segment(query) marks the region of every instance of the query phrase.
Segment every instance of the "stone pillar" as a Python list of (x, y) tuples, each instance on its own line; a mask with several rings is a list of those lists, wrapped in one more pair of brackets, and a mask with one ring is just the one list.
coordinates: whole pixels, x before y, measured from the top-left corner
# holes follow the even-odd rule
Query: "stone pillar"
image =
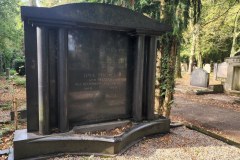
[(39, 119), (39, 133), (42, 134), (49, 134), (49, 94), (48, 69), (48, 36), (47, 29), (44, 27), (37, 27), (37, 50), (38, 70), (38, 99)]
[(149, 53), (148, 58), (148, 65), (147, 69), (148, 69), (147, 73), (148, 81), (146, 85), (147, 85), (147, 119), (150, 120), (154, 119), (154, 115), (155, 97), (155, 90), (156, 72), (156, 53), (157, 55), (156, 46), (156, 38), (155, 36), (151, 36), (150, 39)]
[(9, 79), (10, 77), (10, 68), (6, 68), (6, 79)]
[(59, 34), (59, 42), (58, 47), (59, 45), (58, 62), (58, 100), (59, 118), (59, 128), (61, 132), (65, 132), (68, 131), (68, 123), (67, 104), (67, 76), (68, 78), (67, 71), (67, 60), (68, 38), (67, 31), (64, 29), (59, 29), (58, 36)]
[(141, 121), (142, 119), (142, 107), (143, 83), (144, 65), (144, 51), (145, 35), (136, 35), (135, 52), (136, 50), (134, 58), (135, 60), (134, 76), (133, 89), (133, 117), (135, 121)]

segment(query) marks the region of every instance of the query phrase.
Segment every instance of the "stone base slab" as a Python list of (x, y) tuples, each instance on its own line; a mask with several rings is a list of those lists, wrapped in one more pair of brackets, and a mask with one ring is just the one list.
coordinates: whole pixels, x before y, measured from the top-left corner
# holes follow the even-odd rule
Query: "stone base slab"
[(123, 134), (119, 136), (91, 136), (78, 134), (74, 134), (74, 132), (61, 133), (48, 135), (40, 135), (33, 133), (27, 133), (27, 129), (15, 131), (14, 138), (14, 159), (22, 159), (39, 158), (61, 154), (65, 153), (70, 154), (93, 155), (115, 155), (123, 152), (128, 148), (140, 140), (144, 137), (156, 134), (164, 134), (169, 132), (170, 128), (170, 119), (160, 119), (152, 121), (139, 123)]

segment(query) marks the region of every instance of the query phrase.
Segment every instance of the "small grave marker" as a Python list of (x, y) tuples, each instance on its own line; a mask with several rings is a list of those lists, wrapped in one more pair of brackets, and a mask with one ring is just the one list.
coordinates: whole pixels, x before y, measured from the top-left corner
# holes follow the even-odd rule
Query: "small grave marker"
[(188, 71), (188, 67), (187, 63), (181, 63), (181, 71), (183, 72), (187, 72)]
[(206, 73), (208, 72), (200, 68), (195, 70), (194, 70), (191, 75), (190, 85), (191, 84), (193, 86), (204, 87), (208, 87), (209, 83), (209, 73)]
[(203, 69), (209, 73), (211, 73), (211, 65), (209, 64), (205, 64), (203, 68)]

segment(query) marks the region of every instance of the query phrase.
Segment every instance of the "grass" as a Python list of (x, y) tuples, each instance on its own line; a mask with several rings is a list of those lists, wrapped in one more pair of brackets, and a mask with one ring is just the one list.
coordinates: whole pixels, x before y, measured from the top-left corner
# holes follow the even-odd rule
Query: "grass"
[(11, 109), (11, 105), (9, 104), (0, 104), (0, 108), (3, 110), (10, 110)]
[(22, 86), (26, 87), (26, 78), (21, 76), (15, 76), (13, 79), (14, 83), (18, 86)]
[(16, 75), (18, 73), (13, 69), (10, 70), (10, 75)]
[(14, 126), (11, 122), (10, 124), (4, 124), (1, 126), (0, 133), (0, 137), (2, 137), (10, 132), (14, 131)]

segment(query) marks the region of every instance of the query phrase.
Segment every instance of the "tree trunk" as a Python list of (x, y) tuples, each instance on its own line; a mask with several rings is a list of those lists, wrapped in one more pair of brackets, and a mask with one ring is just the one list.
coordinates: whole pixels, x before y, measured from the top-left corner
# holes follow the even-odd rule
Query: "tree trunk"
[(231, 49), (231, 52), (230, 57), (232, 57), (238, 52), (240, 52), (240, 45), (238, 51), (236, 50), (237, 40), (238, 35), (239, 37), (240, 31), (238, 33), (238, 24), (240, 13), (240, 9), (239, 9), (236, 15), (235, 20), (234, 26), (233, 37)]
[(0, 52), (0, 74), (4, 73), (3, 72), (3, 65), (2, 54)]
[(164, 22), (166, 15), (165, 16), (166, 10), (165, 12), (166, 7), (165, 9), (166, 5), (166, 4), (165, 0), (160, 0), (160, 18), (161, 22)]
[(174, 37), (172, 37), (172, 41), (170, 53), (169, 58), (168, 65), (169, 69), (168, 74), (168, 78), (166, 82), (167, 87), (166, 89), (165, 98), (163, 104), (163, 116), (167, 118), (169, 118), (171, 110), (171, 105), (173, 101), (173, 97), (175, 81), (174, 80), (174, 74), (176, 58), (177, 47), (176, 38)]
[(181, 71), (181, 62), (180, 55), (180, 51), (178, 48), (176, 58), (176, 64), (175, 77), (178, 78), (182, 78)]
[(37, 6), (37, 0), (29, 0), (29, 5), (32, 6)]
[(189, 70), (188, 68), (188, 73), (191, 74), (193, 70), (194, 57), (196, 48), (196, 36), (195, 29), (194, 29), (192, 37), (191, 50), (191, 51), (189, 59), (189, 68), (188, 66)]
[(201, 47), (200, 34), (201, 26), (199, 21), (196, 25), (196, 50), (195, 50), (197, 53), (197, 67), (199, 68), (203, 68), (203, 63), (201, 51)]
[(198, 54), (197, 62), (198, 60), (198, 66), (197, 64), (198, 68), (203, 68), (203, 64), (202, 55), (200, 51)]
[(163, 99), (162, 95), (164, 91), (163, 91), (161, 86), (163, 82), (162, 75), (162, 58), (164, 53), (163, 52), (162, 44), (157, 52), (157, 67), (156, 72), (157, 80), (157, 84), (155, 85), (157, 85), (156, 89), (157, 87), (156, 94), (156, 99), (157, 103), (155, 112), (159, 115), (162, 115), (162, 111)]

